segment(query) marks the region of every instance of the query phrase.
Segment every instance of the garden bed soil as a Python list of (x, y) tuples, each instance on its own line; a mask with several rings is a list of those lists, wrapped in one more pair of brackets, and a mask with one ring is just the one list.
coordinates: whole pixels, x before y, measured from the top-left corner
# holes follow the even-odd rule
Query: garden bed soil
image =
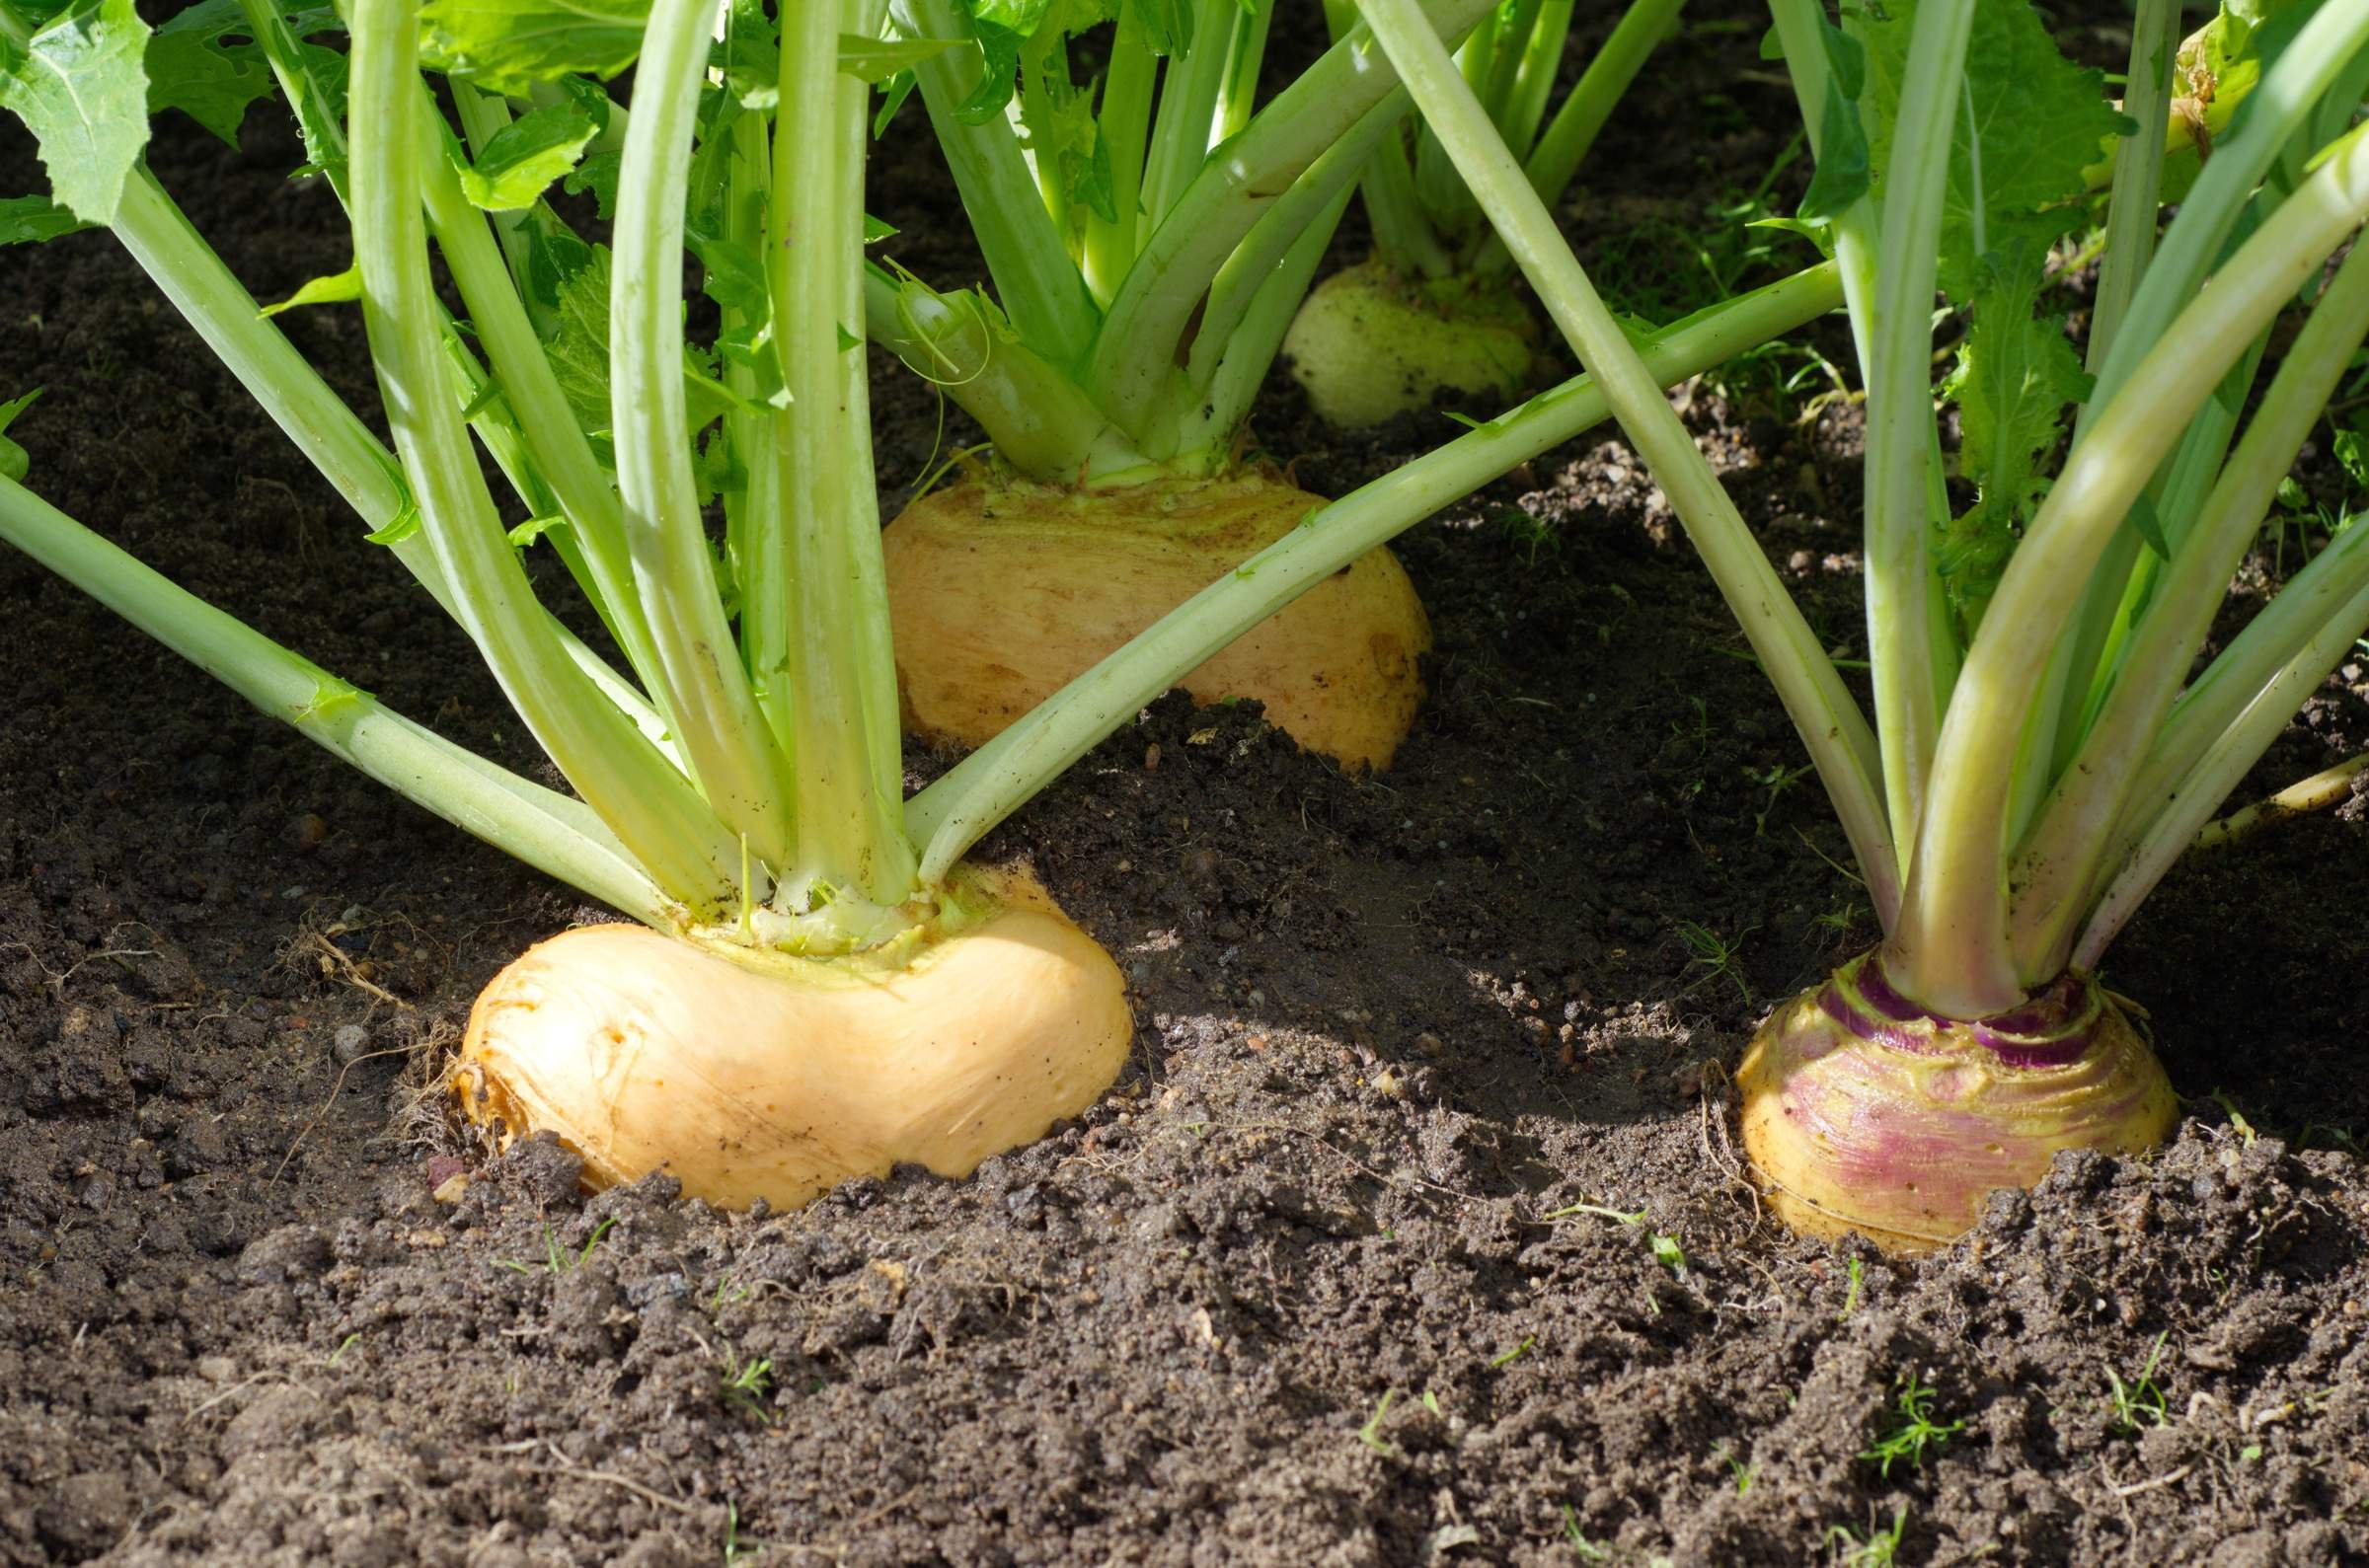
[[(1162, 701), (989, 840), (984, 856), (1028, 862), (1127, 971), (1139, 1033), (1120, 1086), (1082, 1119), (957, 1182), (913, 1171), (853, 1183), (800, 1214), (715, 1214), (658, 1179), (589, 1198), (556, 1146), (482, 1155), (421, 1094), (483, 982), (532, 941), (600, 912), (344, 770), (12, 553), (0, 562), (0, 1562), (400, 1564), (1816, 1563), (1900, 1522), (1897, 1562), (2310, 1564), (2369, 1561), (2368, 827), (2357, 802), (2182, 866), (2115, 951), (2109, 982), (2146, 1005), (2188, 1119), (2146, 1160), (2071, 1157), (1948, 1253), (1914, 1264), (1788, 1237), (1762, 1216), (1732, 1149), (1728, 1076), (1763, 1009), (1875, 934), (1802, 752), (1638, 462), (1602, 432), (1567, 445), (1401, 540), (1438, 635), (1421, 722), (1387, 778), (1345, 778), (1235, 709)], [(47, 389), (17, 428), (42, 492), (192, 588), (455, 738), (548, 777), (466, 646), (237, 391), (105, 234), (1, 256), (0, 394)], [(1747, 21), (1700, 23), (1605, 142), (1569, 215), (1580, 235), (1704, 223), (1703, 197), (1758, 184), (1792, 112)], [(1859, 639), (1855, 411), (1802, 406), (1746, 375), (1685, 397), (1692, 423), (1830, 644)], [(300, 155), (262, 112), (236, 154), (171, 125), (156, 166), (262, 298), (346, 263), (330, 193), (282, 178)], [(1347, 439), (1322, 429), (1278, 377), (1256, 428), (1310, 489), (1341, 493), (1453, 432), (1433, 414)], [(949, 195), (916, 136), (883, 151), (874, 200), (926, 275), (967, 281)], [(2369, 743), (2360, 668), (2347, 667), (2248, 786), (2267, 789)], [(927, 389), (882, 365), (880, 470), (891, 508), (945, 439)], [(283, 322), (357, 409), (375, 404), (356, 314), (311, 309)], [(1886, 1469), (1871, 1458), (1915, 1378), (1946, 1437)], [(38, 188), (21, 136), (0, 140), (7, 191)]]

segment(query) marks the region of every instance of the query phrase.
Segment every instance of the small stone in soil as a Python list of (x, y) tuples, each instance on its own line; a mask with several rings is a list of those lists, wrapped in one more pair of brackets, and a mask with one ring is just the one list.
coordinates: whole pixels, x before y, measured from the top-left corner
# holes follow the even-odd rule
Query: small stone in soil
[(350, 1064), (368, 1053), (370, 1043), (368, 1030), (360, 1024), (347, 1024), (338, 1027), (333, 1038), (334, 1053), (341, 1063)]

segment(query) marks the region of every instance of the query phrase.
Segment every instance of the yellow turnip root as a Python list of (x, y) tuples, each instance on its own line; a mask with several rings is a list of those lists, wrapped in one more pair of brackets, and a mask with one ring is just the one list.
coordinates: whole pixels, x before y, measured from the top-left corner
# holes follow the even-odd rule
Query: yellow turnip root
[[(886, 530), (883, 543), (898, 678), (907, 728), (926, 738), (977, 747), (1174, 608), (1305, 520), (1324, 500), (1267, 477), (1241, 475), (1225, 479), (1165, 481), (1119, 489), (1074, 489), (978, 475), (917, 500)], [(1202, 704), (1229, 698), (1257, 699), (1270, 722), (1310, 749), (1348, 764), (1386, 768), (1411, 726), (1422, 693), (1417, 660), (1431, 646), (1427, 619), (1403, 569), (1386, 549), (1377, 548), (1289, 604), (1184, 677), (1181, 686)]]
[(688, 941), (623, 923), (581, 928), (536, 945), (507, 967), (478, 999), (451, 1086), (465, 1116), (514, 1137), (550, 1130), (583, 1158), (587, 1182), (603, 1187), (661, 1170), (680, 1179), (684, 1193), (736, 1209), (762, 1197), (777, 1209), (803, 1204), (844, 1180), (910, 1162), (953, 1177), (1087, 1109), (1114, 1080), (1131, 1042), (1131, 1016), (1115, 963), (1025, 874), (972, 873), (949, 905), (957, 913), (879, 953), (821, 959), (755, 952), (724, 940)]

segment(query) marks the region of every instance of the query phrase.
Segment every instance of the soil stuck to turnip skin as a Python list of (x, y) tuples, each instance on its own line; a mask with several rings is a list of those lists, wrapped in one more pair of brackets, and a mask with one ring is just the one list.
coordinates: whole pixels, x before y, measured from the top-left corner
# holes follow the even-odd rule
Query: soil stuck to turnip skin
[[(0, 560), (0, 1562), (467, 1565), (792, 1563), (1813, 1564), (1906, 1509), (1899, 1562), (2320, 1564), (2369, 1560), (2369, 1174), (2346, 1148), (2369, 1136), (2369, 828), (2354, 809), (2289, 824), (2178, 873), (2116, 951), (2108, 983), (2144, 1003), (2189, 1121), (2153, 1161), (2071, 1157), (1952, 1249), (1914, 1265), (1790, 1238), (1760, 1219), (1731, 1158), (1725, 1080), (1761, 1010), (1873, 938), (1840, 840), (1796, 742), (1634, 457), (1610, 438), (1582, 438), (1400, 543), (1439, 636), (1424, 714), (1387, 782), (1356, 781), (1287, 745), (1249, 709), (1161, 702), (984, 847), (1034, 868), (1129, 974), (1139, 1033), (1118, 1093), (1049, 1140), (955, 1183), (904, 1170), (789, 1215), (716, 1215), (652, 1182), (588, 1200), (548, 1145), (490, 1160), (406, 1107), (493, 971), (586, 911), (572, 896), (393, 799), (11, 554)], [(542, 769), (471, 654), (98, 234), (1, 259), (0, 391), (49, 390), (17, 426), (44, 494), (395, 706), (521, 768)], [(1775, 160), (1794, 111), (1754, 48), (1766, 18), (1722, 10), (1609, 132), (1567, 215), (1582, 245), (1646, 218), (1678, 224)], [(1856, 423), (1842, 408), (1796, 428), (1745, 386), (1693, 393), (1688, 416), (1831, 645), (1858, 639)], [(172, 126), (157, 167), (265, 298), (347, 262), (329, 192), (283, 181), (302, 153), (261, 112), (240, 156)], [(1454, 431), (1435, 415), (1334, 437), (1279, 383), (1257, 427), (1311, 490), (1339, 494)], [(872, 203), (928, 275), (969, 280), (926, 143), (887, 141)], [(2369, 744), (2358, 667), (2320, 694), (2248, 787), (2257, 794)], [(918, 475), (940, 437), (928, 389), (882, 366), (880, 473)], [(354, 312), (280, 318), (358, 409), (375, 405)], [(1957, 1433), (1887, 1475), (1859, 1456), (1891, 1433), (1911, 1374)], [(37, 189), (38, 169), (14, 132), (0, 136), (0, 191)], [(2306, 485), (2334, 501), (2342, 477), (2315, 453)]]

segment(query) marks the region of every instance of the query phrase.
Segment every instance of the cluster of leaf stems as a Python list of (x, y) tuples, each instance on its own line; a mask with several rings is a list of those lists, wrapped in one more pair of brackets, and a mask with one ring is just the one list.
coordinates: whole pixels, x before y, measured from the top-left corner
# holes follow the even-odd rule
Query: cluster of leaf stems
[[(314, 41), (338, 21), (257, 0), (215, 0), (151, 37), (124, 0), (38, 11), (0, 0), (0, 98), (41, 136), (57, 198), (0, 212), (24, 239), (104, 222), (370, 528), (466, 630), (573, 796), (475, 758), (177, 588), (0, 475), (0, 533), (334, 751), (470, 830), (639, 918), (813, 950), (861, 946), (899, 927), (982, 835), (1184, 672), (1314, 583), (1429, 514), (1610, 415), (1643, 455), (1732, 607), (1836, 802), (1905, 992), (1960, 1017), (1996, 1011), (2102, 948), (2369, 617), (2369, 529), (2341, 532), (2195, 680), (2187, 677), (2232, 572), (2369, 323), (2369, 261), (2324, 265), (2369, 210), (2369, 168), (2349, 119), (2369, 73), (2369, 0), (2325, 0), (2206, 40), (2261, 77), (2158, 243), (2177, 7), (2140, 0), (2121, 115), (2024, 7), (1942, 0), (1829, 17), (1817, 0), (1772, 0), (1774, 30), (1817, 164), (1800, 221), (1830, 260), (1641, 337), (1608, 311), (1549, 211), (1677, 6), (1638, 0), (1551, 119), (1570, 0), (1368, 0), (1329, 8), (1336, 45), (1262, 106), (1255, 102), (1273, 0), (1121, 0), (1097, 82), (1074, 83), (1069, 40), (1102, 12), (1036, 0), (829, 0), (769, 15), (757, 0), (561, 12), (535, 1), (351, 0), (344, 54)], [(1587, 371), (1341, 498), (1152, 626), (915, 796), (905, 798), (862, 342), (885, 344), (975, 415), (1012, 471), (1089, 488), (1225, 469), (1287, 325), (1359, 183), (1386, 258), (1407, 272), (1524, 276)], [(1867, 373), (1867, 627), (1875, 712), (1865, 715), (1661, 389), (1842, 305)], [(356, 268), (298, 299), (360, 298), (394, 441), (384, 447), (290, 345), (137, 161), (152, 101), (221, 124), (274, 85), (352, 221)], [(882, 123), (916, 92), (961, 192), (993, 288), (942, 290), (868, 249), (862, 179), (877, 87)], [(2036, 306), (2048, 245), (2081, 220), (2101, 140), (2112, 148), (2107, 229), (2084, 364)], [(1937, 288), (1970, 313), (1956, 397), (1977, 504), (1952, 515), (1930, 377)], [(624, 661), (607, 663), (536, 601), (518, 548), (539, 537), (560, 554)], [(2301, 294), (2312, 309), (2239, 437), (2238, 424), (2275, 319)], [(614, 249), (585, 242), (544, 197), (558, 179), (599, 200)], [(711, 343), (686, 337), (685, 253), (722, 321)], [(505, 531), (481, 448), (531, 520)], [(2052, 484), (2038, 472), (2072, 411), (2072, 446)], [(635, 65), (630, 108), (592, 81)], [(468, 314), (443, 307), (430, 260), (439, 257)], [(457, 136), (422, 71), (443, 77)]]

